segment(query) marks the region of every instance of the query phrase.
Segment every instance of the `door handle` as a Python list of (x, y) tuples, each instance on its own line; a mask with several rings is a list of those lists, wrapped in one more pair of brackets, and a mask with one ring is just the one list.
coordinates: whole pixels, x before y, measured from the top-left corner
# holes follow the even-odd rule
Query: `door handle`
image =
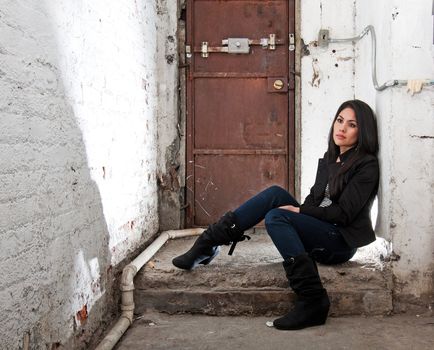
[(277, 77), (268, 77), (267, 80), (267, 92), (270, 93), (284, 93), (288, 91), (288, 81), (287, 77), (281, 76)]

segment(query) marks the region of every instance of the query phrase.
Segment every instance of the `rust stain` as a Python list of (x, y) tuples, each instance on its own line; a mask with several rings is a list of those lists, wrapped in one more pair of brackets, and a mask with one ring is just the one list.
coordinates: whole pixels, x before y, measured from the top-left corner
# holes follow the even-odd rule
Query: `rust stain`
[(82, 324), (87, 320), (88, 316), (87, 308), (87, 304), (85, 304), (82, 308), (82, 309), (77, 312), (76, 315), (76, 319)]

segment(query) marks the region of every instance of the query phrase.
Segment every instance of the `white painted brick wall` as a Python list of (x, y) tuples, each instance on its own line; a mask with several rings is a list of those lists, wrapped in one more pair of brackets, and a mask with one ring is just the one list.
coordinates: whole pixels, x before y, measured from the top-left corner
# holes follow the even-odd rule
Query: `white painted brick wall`
[[(308, 46), (310, 54), (302, 58), (301, 170), (301, 194), (304, 199), (314, 179), (317, 159), (325, 149), (330, 122), (340, 102), (356, 97), (369, 103), (377, 111), (380, 141), (381, 181), (379, 196), (379, 213), (377, 223), (377, 234), (393, 242), (393, 251), (402, 258), (392, 266), (396, 278), (396, 292), (418, 296), (425, 293), (431, 293), (434, 287), (432, 278), (434, 269), (433, 258), (434, 251), (433, 192), (434, 154), (433, 139), (434, 131), (433, 112), (434, 91), (432, 87), (425, 87), (422, 93), (411, 97), (404, 87), (388, 89), (380, 93), (374, 89), (371, 78), (371, 44), (369, 35), (356, 44), (330, 44), (327, 49), (314, 46), (320, 28), (329, 29), (331, 38), (346, 38), (358, 35), (369, 23), (375, 26), (377, 37), (377, 77), (380, 84), (391, 79), (434, 79), (432, 32), (432, 0), (415, 1), (397, 0), (380, 2), (375, 0), (345, 1), (321, 0), (323, 1), (303, 0), (301, 4), (301, 37)], [(380, 241), (378, 246), (373, 245), (365, 249), (381, 250), (384, 242)], [(320, 80), (313, 80), (315, 69)]]
[(351, 44), (341, 44), (326, 48), (317, 47), (318, 34), (320, 29), (328, 29), (332, 37), (339, 38), (352, 37), (354, 33), (353, 1), (315, 0), (302, 0), (301, 5), (301, 37), (308, 46), (310, 54), (302, 58), (301, 67), (301, 86), (302, 102), (301, 109), (302, 113), (301, 120), (301, 198), (305, 198), (314, 182), (318, 158), (322, 157), (327, 148), (327, 141), (328, 133), (336, 111), (343, 101), (354, 98), (354, 75), (353, 48)]
[[(377, 109), (381, 139), (380, 155), (382, 166), (381, 194), (379, 232), (393, 242), (393, 249), (401, 258), (394, 265), (398, 293), (420, 295), (434, 290), (433, 272), (434, 240), (433, 236), (434, 228), (433, 214), (434, 200), (434, 123), (433, 119), (434, 95), (434, 87), (425, 87), (420, 94), (410, 96), (404, 87), (390, 89), (383, 92), (376, 92), (372, 87), (371, 78), (366, 78), (370, 72), (370, 41), (365, 39), (358, 46), (358, 57), (357, 71), (358, 93), (371, 103)], [(415, 1), (397, 0), (381, 3), (373, 0), (358, 2), (357, 23), (359, 31), (368, 24), (374, 25), (377, 33), (377, 63), (378, 79), (380, 84), (391, 79), (434, 79), (434, 60), (432, 0)]]
[[(0, 0), (0, 269), (2, 273), (0, 283), (0, 322), (2, 349), (15, 349), (21, 347), (24, 332), (30, 332), (32, 348), (45, 349), (57, 342), (78, 349), (92, 332), (107, 318), (104, 314), (111, 285), (109, 270), (158, 231), (156, 174), (159, 170), (158, 117), (157, 108), (161, 103), (161, 73), (156, 66), (167, 53), (165, 44), (158, 41), (176, 33), (176, 22), (167, 29), (162, 23), (173, 21), (176, 16), (175, 4), (165, 5), (165, 1), (151, 2), (144, 0), (121, 2), (91, 1), (16, 1)], [(166, 80), (165, 95), (175, 96), (176, 67), (162, 77)], [(177, 114), (174, 99), (163, 111), (168, 120)], [(78, 320), (77, 312), (87, 305), (88, 319), (83, 323)], [(82, 338), (70, 339), (74, 335), (80, 334), (82, 329), (86, 331)]]
[[(0, 0), (0, 270), (0, 323), (2, 348), (14, 349), (20, 346), (24, 332), (30, 331), (33, 348), (46, 348), (57, 342), (78, 348), (80, 341), (71, 342), (70, 337), (83, 329), (91, 333), (104, 319), (106, 296), (112, 286), (107, 271), (158, 230), (156, 173), (166, 173), (166, 149), (176, 139), (177, 93), (175, 1), (93, 2)], [(301, 37), (309, 44), (310, 55), (302, 58), (302, 197), (313, 181), (316, 160), (325, 149), (328, 129), (339, 102), (356, 96), (366, 100), (376, 107), (380, 126), (383, 177), (380, 228), (388, 226), (393, 218), (394, 229), (391, 234), (405, 258), (394, 269), (403, 279), (415, 270), (426, 274), (432, 252), (432, 197), (425, 196), (432, 191), (432, 139), (419, 139), (408, 135), (432, 134), (432, 121), (426, 112), (432, 109), (432, 89), (411, 99), (403, 89), (376, 93), (371, 86), (367, 59), (362, 47), (343, 44), (324, 49), (313, 46), (320, 28), (328, 28), (332, 37), (345, 37), (357, 34), (369, 22), (375, 24), (381, 47), (392, 51), (390, 59), (385, 55), (379, 57), (379, 81), (409, 73), (432, 77), (432, 65), (426, 63), (432, 55), (432, 44), (428, 43), (433, 18), (427, 13), (429, 0), (424, 0), (413, 6), (402, 0), (396, 0), (381, 7), (377, 1), (359, 1), (307, 0), (301, 2)], [(77, 312), (86, 304), (90, 317), (83, 326), (77, 319)], [(423, 36), (405, 30), (407, 21), (422, 18), (413, 24)], [(394, 7), (399, 8), (398, 23), (387, 19)], [(420, 215), (411, 216), (404, 202), (422, 211)], [(422, 292), (427, 282), (423, 279), (411, 292)], [(408, 51), (402, 49), (402, 37), (407, 45), (421, 46)], [(312, 81), (315, 65), (321, 81)], [(417, 240), (409, 235), (418, 226)], [(405, 179), (409, 168), (413, 169), (413, 177)], [(398, 185), (388, 181), (393, 172)], [(415, 63), (407, 70), (407, 58)], [(400, 147), (404, 138), (408, 147)]]

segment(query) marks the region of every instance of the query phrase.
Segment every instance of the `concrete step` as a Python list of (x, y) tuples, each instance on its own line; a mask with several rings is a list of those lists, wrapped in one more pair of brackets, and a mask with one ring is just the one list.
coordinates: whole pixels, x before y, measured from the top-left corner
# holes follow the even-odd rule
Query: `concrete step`
[[(200, 266), (192, 271), (186, 271), (175, 268), (171, 263), (172, 258), (189, 249), (195, 239), (181, 239), (168, 242), (138, 274), (135, 280), (135, 295), (136, 313), (141, 314), (148, 311), (157, 311), (171, 314), (180, 313), (195, 313), (211, 315), (280, 315), (289, 311), (296, 296), (289, 288), (281, 262), (281, 258), (268, 236), (263, 233), (251, 235), (251, 241), (239, 243), (232, 257), (227, 255), (229, 247), (223, 246), (221, 252), (210, 265)], [(351, 261), (344, 264), (335, 266), (319, 266), (320, 275), (331, 299), (330, 316), (355, 315), (383, 315), (392, 312), (391, 276), (387, 269), (383, 271)]]

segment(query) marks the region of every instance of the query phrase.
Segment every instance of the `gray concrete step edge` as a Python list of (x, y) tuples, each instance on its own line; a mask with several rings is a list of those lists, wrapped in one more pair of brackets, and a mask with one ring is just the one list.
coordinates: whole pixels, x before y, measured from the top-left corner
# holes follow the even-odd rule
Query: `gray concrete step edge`
[[(157, 311), (171, 314), (184, 313), (193, 313), (211, 315), (248, 315), (252, 316), (265, 315), (278, 315), (288, 312), (292, 306), (296, 295), (288, 290), (276, 289), (248, 289), (218, 290), (204, 290), (199, 289), (192, 291), (167, 289), (151, 290), (135, 289), (136, 314), (140, 314), (149, 311)], [(392, 295), (390, 291), (384, 290), (368, 290), (342, 291), (335, 291), (329, 292), (331, 303), (330, 316), (356, 315), (384, 315), (392, 313)]]
[[(281, 263), (282, 259), (268, 237), (262, 234), (253, 235), (248, 244), (240, 244), (234, 256), (227, 256), (228, 247), (223, 246), (221, 254), (209, 265), (198, 267), (192, 271), (185, 271), (175, 268), (171, 262), (173, 257), (189, 249), (194, 239), (185, 239), (172, 241), (164, 246), (156, 255), (135, 277), (135, 297), (136, 313), (142, 313), (149, 309), (169, 313), (199, 313), (211, 315), (277, 315), (289, 311), (295, 296), (288, 287), (288, 283)], [(318, 265), (322, 281), (332, 300), (331, 315), (378, 315), (387, 314), (392, 311), (391, 275), (389, 269), (379, 270), (368, 265), (351, 261), (344, 264), (333, 266)]]

